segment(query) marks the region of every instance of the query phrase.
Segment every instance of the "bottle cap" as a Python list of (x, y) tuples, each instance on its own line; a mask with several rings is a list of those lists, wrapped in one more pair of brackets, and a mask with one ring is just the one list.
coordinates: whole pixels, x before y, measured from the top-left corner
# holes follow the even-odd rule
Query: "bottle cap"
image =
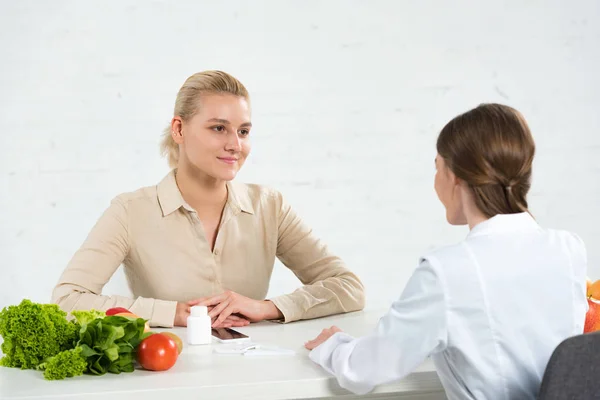
[(206, 316), (208, 311), (206, 306), (192, 306), (191, 309), (191, 316), (195, 317)]

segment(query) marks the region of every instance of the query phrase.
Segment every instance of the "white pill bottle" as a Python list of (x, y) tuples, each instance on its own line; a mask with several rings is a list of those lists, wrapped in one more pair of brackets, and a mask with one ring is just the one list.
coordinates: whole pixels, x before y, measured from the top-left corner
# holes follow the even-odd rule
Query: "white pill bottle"
[(206, 306), (191, 306), (191, 312), (187, 319), (187, 336), (188, 344), (193, 345), (201, 345), (210, 344), (212, 341), (211, 326), (212, 324), (211, 319), (208, 315), (208, 311)]

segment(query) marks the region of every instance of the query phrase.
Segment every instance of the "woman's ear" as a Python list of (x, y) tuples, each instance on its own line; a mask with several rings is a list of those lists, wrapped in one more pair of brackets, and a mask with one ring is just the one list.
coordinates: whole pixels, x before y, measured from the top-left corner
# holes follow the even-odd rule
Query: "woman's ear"
[(184, 143), (183, 142), (183, 123), (180, 117), (178, 116), (174, 116), (171, 122), (171, 135), (175, 143), (180, 144)]
[(448, 181), (454, 186), (458, 186), (462, 184), (463, 181), (455, 175), (453, 171), (449, 168), (445, 167), (448, 178)]

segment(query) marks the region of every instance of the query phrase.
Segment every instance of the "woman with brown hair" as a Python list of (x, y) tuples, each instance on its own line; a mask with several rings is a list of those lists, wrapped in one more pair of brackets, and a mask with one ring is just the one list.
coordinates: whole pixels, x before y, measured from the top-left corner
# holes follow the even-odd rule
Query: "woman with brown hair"
[(509, 107), (497, 104), (484, 104), (453, 119), (442, 129), (437, 142), (435, 189), (446, 210), (446, 220), (453, 225), (469, 225), (470, 232), (462, 242), (436, 250), (424, 255), (400, 297), (381, 320), (373, 334), (356, 339), (333, 327), (326, 329), (315, 339), (306, 343), (311, 359), (336, 376), (341, 386), (360, 394), (369, 392), (377, 385), (404, 377), (431, 355), (449, 399), (535, 399), (546, 364), (553, 350), (563, 339), (582, 332), (587, 307), (585, 291), (586, 254), (583, 242), (573, 233), (541, 228), (529, 212), (526, 197), (530, 187), (535, 146), (528, 126), (520, 113)]
[[(53, 292), (53, 301), (66, 311), (78, 309), (123, 307), (150, 321), (151, 326), (185, 326), (192, 305), (207, 305), (215, 327), (241, 326), (267, 319), (280, 319), (287, 322), (358, 310), (364, 308), (364, 289), (358, 277), (312, 233), (278, 191), (261, 185), (232, 182), (250, 153), (251, 110), (248, 91), (239, 80), (222, 71), (204, 71), (190, 76), (179, 90), (171, 122), (164, 132), (161, 148), (168, 159), (171, 170), (158, 184), (116, 196), (67, 266)], [(299, 278), (303, 285), (294, 292), (265, 300), (276, 257)], [(133, 297), (103, 295), (101, 290), (122, 263)]]

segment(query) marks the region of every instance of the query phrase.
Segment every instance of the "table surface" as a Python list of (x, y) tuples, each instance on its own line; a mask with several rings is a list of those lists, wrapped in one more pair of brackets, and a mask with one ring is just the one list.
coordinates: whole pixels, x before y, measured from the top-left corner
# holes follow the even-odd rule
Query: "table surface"
[[(108, 374), (101, 376), (83, 376), (57, 381), (45, 381), (40, 371), (0, 368), (0, 399), (73, 399), (77, 398), (118, 400), (143, 396), (144, 400), (164, 399), (168, 396), (173, 398), (222, 399), (236, 398), (268, 400), (273, 399), (325, 398), (350, 395), (348, 391), (340, 388), (335, 379), (308, 358), (308, 351), (303, 346), (304, 342), (315, 337), (323, 328), (335, 325), (355, 336), (364, 335), (372, 330), (385, 310), (357, 312), (286, 324), (263, 322), (236, 329), (250, 336), (254, 343), (277, 346), (296, 351), (295, 355), (269, 355), (248, 357), (238, 354), (218, 354), (213, 351), (218, 344), (196, 346), (186, 345), (186, 328), (175, 328), (171, 330), (184, 340), (184, 348), (174, 367), (165, 372), (152, 372), (139, 369), (132, 373)], [(443, 389), (431, 361), (427, 360), (414, 372), (400, 381), (378, 387), (370, 396), (400, 395), (405, 394), (406, 398), (433, 399), (444, 399)]]

